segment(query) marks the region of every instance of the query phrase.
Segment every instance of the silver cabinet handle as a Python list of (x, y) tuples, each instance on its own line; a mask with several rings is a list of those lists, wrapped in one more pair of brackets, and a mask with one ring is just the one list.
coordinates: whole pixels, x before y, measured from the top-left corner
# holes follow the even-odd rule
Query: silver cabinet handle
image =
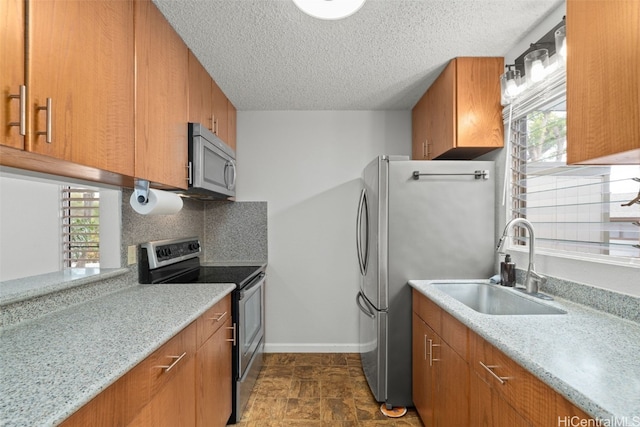
[(439, 347), (442, 345), (438, 344), (434, 344), (432, 340), (430, 339), (428, 339), (429, 345), (429, 365), (432, 366), (434, 361), (439, 361), (442, 359), (437, 359), (433, 358), (433, 347)]
[(19, 126), (19, 131), (20, 135), (25, 136), (26, 134), (26, 85), (20, 85), (19, 90), (19, 94), (17, 95), (10, 94), (8, 99), (19, 99), (19, 122), (10, 122), (7, 126)]
[(184, 353), (179, 356), (169, 356), (170, 358), (175, 360), (169, 365), (163, 365), (158, 366), (156, 367), (164, 369), (165, 373), (169, 371), (181, 360), (185, 357), (187, 353), (183, 352)]
[(208, 319), (213, 321), (218, 322), (220, 321), (226, 316), (228, 312), (226, 310), (224, 313), (218, 314), (217, 312), (217, 317), (214, 317)]
[(192, 162), (188, 162), (187, 166), (186, 164), (187, 172), (187, 180), (188, 184), (192, 184)]
[(427, 360), (427, 340), (428, 342), (427, 336), (428, 335), (424, 334), (424, 360)]
[(232, 339), (228, 339), (225, 341), (234, 343), (232, 345), (235, 347), (237, 343), (237, 324), (235, 323), (231, 326), (233, 327), (228, 327), (225, 329), (231, 329), (233, 333), (232, 335)]
[(52, 113), (52, 98), (46, 98), (46, 106), (43, 107), (41, 106), (36, 107), (36, 110), (46, 110), (46, 131), (43, 132), (41, 131), (36, 132), (36, 135), (46, 135), (46, 143), (52, 143), (52, 120), (53, 122)]
[(499, 367), (496, 365), (486, 365), (481, 361), (479, 361), (480, 365), (486, 370), (498, 381), (502, 384), (504, 385), (509, 378), (507, 377), (501, 377), (496, 374), (493, 370), (493, 369)]

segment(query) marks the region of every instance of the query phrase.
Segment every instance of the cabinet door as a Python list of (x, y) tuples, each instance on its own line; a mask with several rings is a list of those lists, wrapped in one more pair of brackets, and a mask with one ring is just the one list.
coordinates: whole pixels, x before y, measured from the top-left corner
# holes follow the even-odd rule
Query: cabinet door
[(188, 64), (189, 78), (189, 122), (199, 123), (211, 130), (213, 125), (212, 80), (208, 73), (191, 51), (189, 51), (189, 60)]
[(135, 150), (135, 177), (176, 188), (187, 188), (187, 163), (188, 147), (187, 143), (188, 81), (188, 49), (182, 40), (150, 0), (135, 0), (136, 113)]
[(486, 383), (476, 374), (470, 373), (470, 427), (526, 427), (530, 425), (508, 404)]
[(428, 154), (427, 137), (428, 132), (427, 127), (428, 125), (427, 98), (429, 94), (427, 91), (414, 107), (412, 111), (412, 160), (428, 160), (429, 158)]
[(437, 389), (434, 416), (435, 420), (434, 425), (442, 427), (449, 426), (465, 426), (469, 424), (469, 412), (468, 408), (469, 394), (469, 367), (466, 361), (460, 356), (444, 341), (437, 337), (432, 344), (432, 357), (437, 376)]
[(195, 424), (195, 393), (194, 383), (195, 371), (195, 357), (189, 357), (189, 359), (184, 361), (183, 366), (177, 366), (173, 369), (179, 370), (173, 374), (173, 375), (154, 396), (151, 400), (133, 420), (129, 425), (131, 427), (146, 427), (150, 426), (159, 427), (193, 427)]
[(500, 57), (465, 57), (457, 59), (456, 70), (457, 75), (455, 97), (457, 122), (456, 139), (456, 148), (477, 148), (481, 147), (494, 148), (499, 148), (503, 146), (503, 131), (502, 108), (500, 101), (500, 85), (499, 80), (504, 68), (504, 60)]
[[(133, 0), (113, 1), (79, 1), (61, 0), (43, 1), (33, 0), (28, 3), (28, 93), (29, 125), (27, 147), (29, 151), (116, 173), (131, 176), (134, 170), (134, 136)], [(48, 99), (52, 100), (49, 109), (45, 109)]]
[(429, 328), (414, 311), (412, 325), (412, 394), (415, 407), (425, 425), (432, 425), (433, 420), (434, 400), (434, 388), (432, 370), (430, 366), (429, 353), (429, 341), (431, 333)]
[(212, 92), (214, 116), (214, 133), (223, 141), (228, 144), (228, 111), (227, 98), (214, 80), (212, 83)]
[(200, 348), (197, 353), (196, 380), (197, 394), (196, 398), (197, 426), (206, 427), (220, 427), (226, 425), (232, 410), (232, 343), (230, 339), (232, 326), (230, 317), (225, 324), (212, 335)]
[(640, 3), (636, 0), (622, 0), (618, 1), (602, 0), (585, 1), (581, 0), (567, 0), (567, 7), (567, 120), (567, 164), (640, 164), (640, 79), (639, 75), (640, 63)]
[(456, 95), (456, 76), (457, 60), (453, 59), (447, 66), (430, 88), (429, 87), (426, 107), (428, 120), (427, 128), (428, 132), (426, 138), (429, 145), (429, 159), (432, 159), (450, 150), (455, 147), (457, 135), (456, 132), (456, 107), (455, 103)]
[(20, 86), (25, 84), (24, 56), (25, 48), (24, 36), (25, 26), (24, 0), (1, 0), (0, 5), (0, 67), (2, 98), (0, 105), (0, 128), (2, 133), (0, 144), (22, 149), (24, 148), (24, 136), (20, 134), (20, 126), (12, 123), (20, 124), (20, 99), (14, 97), (20, 94)]
[(228, 131), (228, 139), (227, 143), (235, 152), (236, 148), (236, 124), (237, 112), (235, 107), (230, 100), (227, 100), (228, 109), (227, 107), (228, 114), (228, 118), (227, 122), (228, 126), (227, 133)]

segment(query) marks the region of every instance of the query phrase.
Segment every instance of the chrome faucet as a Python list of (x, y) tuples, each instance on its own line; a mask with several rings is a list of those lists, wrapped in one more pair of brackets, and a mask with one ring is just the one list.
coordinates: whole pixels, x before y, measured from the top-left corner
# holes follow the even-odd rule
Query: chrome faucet
[(510, 229), (515, 226), (523, 226), (528, 230), (529, 236), (529, 263), (524, 283), (526, 292), (530, 294), (538, 294), (540, 285), (546, 283), (546, 278), (535, 271), (534, 261), (535, 253), (535, 240), (533, 226), (529, 221), (523, 218), (515, 218), (506, 224), (505, 228), (496, 248), (497, 253), (501, 251), (504, 241)]

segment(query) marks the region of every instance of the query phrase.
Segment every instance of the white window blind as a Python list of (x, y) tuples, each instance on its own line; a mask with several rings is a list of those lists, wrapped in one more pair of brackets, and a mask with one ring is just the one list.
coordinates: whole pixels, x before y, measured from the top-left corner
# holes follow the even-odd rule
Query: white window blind
[(62, 238), (63, 245), (62, 249), (64, 268), (88, 268), (100, 267), (100, 232), (99, 228), (100, 212), (100, 194), (98, 190), (69, 187), (62, 187)]
[[(522, 95), (510, 107), (504, 108), (505, 128), (509, 133), (511, 146), (510, 169), (511, 186), (510, 205), (511, 218), (523, 217), (529, 220), (534, 226), (537, 247), (547, 251), (633, 258), (640, 258), (640, 202), (630, 203), (640, 195), (640, 165), (602, 166), (572, 166), (566, 164), (566, 130), (565, 73), (560, 71), (550, 78), (543, 86)], [(529, 236), (523, 233), (513, 237), (513, 245), (527, 245)]]

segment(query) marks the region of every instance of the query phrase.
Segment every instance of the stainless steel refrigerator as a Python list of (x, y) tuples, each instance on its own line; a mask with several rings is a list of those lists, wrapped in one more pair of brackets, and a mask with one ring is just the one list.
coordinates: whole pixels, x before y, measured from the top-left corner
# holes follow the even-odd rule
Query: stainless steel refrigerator
[(380, 156), (372, 161), (364, 170), (362, 179), (363, 185), (358, 205), (357, 222), (357, 252), (361, 275), (360, 290), (355, 300), (360, 310), (359, 320), (360, 352), (364, 374), (377, 401), (385, 403), (387, 407), (412, 406), (411, 359), (411, 291), (407, 281), (414, 279), (463, 279), (488, 278), (494, 274), (494, 212), (495, 186), (493, 162), (475, 161), (412, 161), (400, 156)]

